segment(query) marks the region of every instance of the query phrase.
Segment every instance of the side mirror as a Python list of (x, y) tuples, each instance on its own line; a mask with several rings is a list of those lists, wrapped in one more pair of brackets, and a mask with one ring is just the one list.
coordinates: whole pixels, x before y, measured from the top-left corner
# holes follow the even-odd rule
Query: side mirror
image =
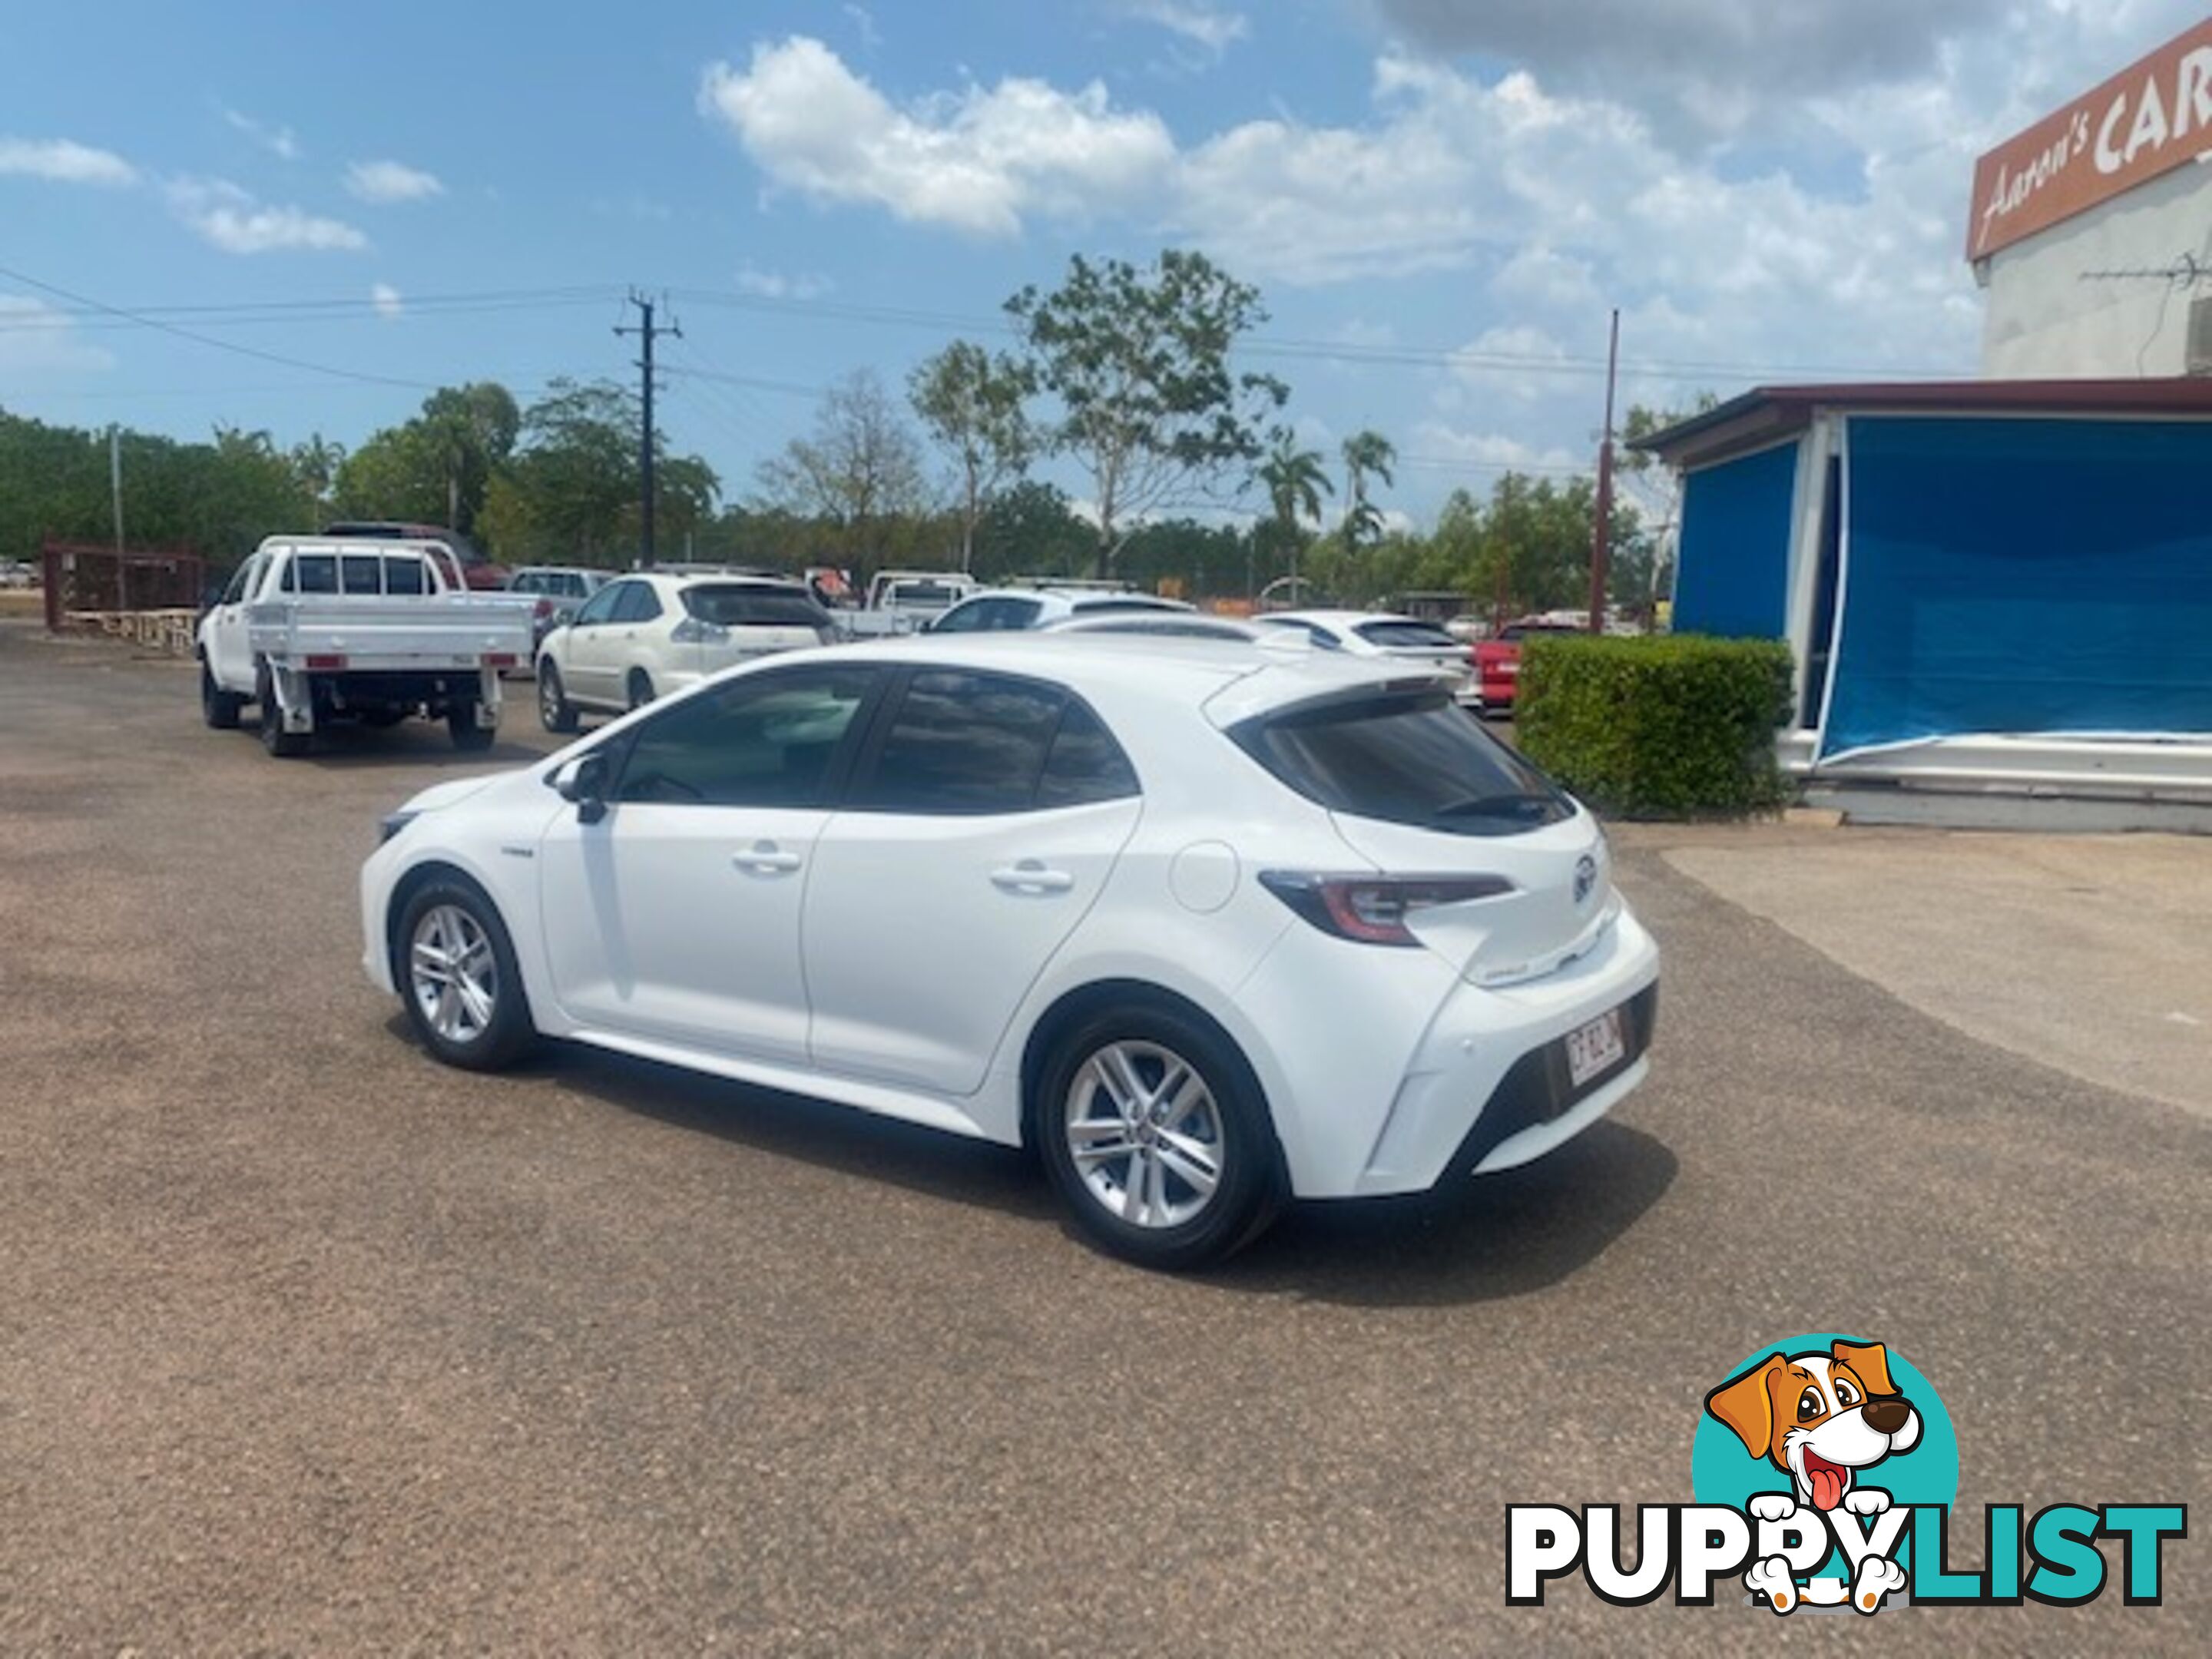
[(586, 824), (599, 822), (606, 814), (605, 793), (609, 768), (605, 753), (595, 750), (567, 762), (548, 778), (548, 782), (564, 800), (579, 806), (579, 820)]

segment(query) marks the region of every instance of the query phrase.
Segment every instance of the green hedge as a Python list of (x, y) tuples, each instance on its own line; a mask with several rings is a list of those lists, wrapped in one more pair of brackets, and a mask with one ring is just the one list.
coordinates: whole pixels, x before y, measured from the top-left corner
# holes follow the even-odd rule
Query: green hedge
[(1792, 712), (1793, 659), (1784, 642), (1680, 635), (1643, 638), (1549, 635), (1524, 640), (1515, 710), (1517, 743), (1533, 761), (1598, 811), (1629, 818), (1741, 817), (1778, 809), (1788, 793), (1774, 760), (1774, 735)]

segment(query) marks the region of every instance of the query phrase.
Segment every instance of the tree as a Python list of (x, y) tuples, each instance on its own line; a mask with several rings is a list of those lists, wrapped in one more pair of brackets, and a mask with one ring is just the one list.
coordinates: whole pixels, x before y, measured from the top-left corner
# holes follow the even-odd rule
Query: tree
[(1077, 568), (1094, 546), (1094, 528), (1073, 511), (1065, 491), (1049, 483), (1024, 478), (993, 498), (984, 512), (977, 538), (976, 571), (987, 579), (1064, 574)]
[[(580, 383), (562, 379), (519, 418), (518, 447), (488, 486), (481, 520), (486, 541), (509, 559), (523, 556), (612, 565), (623, 563), (639, 533), (636, 437), (641, 416), (636, 392), (607, 381)], [(679, 534), (713, 519), (720, 486), (713, 470), (697, 457), (668, 455), (662, 434), (654, 433), (656, 513)]]
[(1653, 603), (1672, 586), (1671, 557), (1679, 507), (1679, 477), (1654, 454), (1632, 447), (1641, 440), (1719, 406), (1717, 395), (1701, 390), (1684, 410), (1659, 410), (1638, 404), (1629, 408), (1621, 429), (1624, 448), (1619, 464), (1626, 485), (1645, 518), (1656, 526), (1656, 545), (1646, 546), (1642, 591), (1626, 594), (1617, 577), (1608, 581), (1621, 604), (1638, 607)]
[(307, 439), (294, 446), (289, 454), (293, 477), (314, 503), (319, 518), (328, 518), (337, 477), (347, 454), (342, 444), (326, 439), (317, 430)]
[(1363, 542), (1379, 540), (1383, 530), (1382, 516), (1367, 495), (1369, 477), (1378, 477), (1385, 485), (1395, 484), (1393, 468), (1397, 455), (1395, 447), (1387, 438), (1370, 429), (1362, 429), (1342, 441), (1341, 455), (1345, 465), (1348, 508), (1342, 531), (1348, 550), (1356, 552)]
[(1294, 434), (1288, 428), (1277, 428), (1273, 434), (1273, 447), (1257, 475), (1267, 494), (1279, 540), (1288, 549), (1292, 602), (1297, 602), (1297, 555), (1304, 535), (1302, 523), (1320, 517), (1322, 495), (1334, 493), (1317, 451), (1297, 449)]
[(909, 398), (926, 429), (952, 459), (959, 488), (962, 571), (972, 568), (977, 526), (987, 506), (1003, 485), (1025, 471), (1036, 445), (1024, 402), (1035, 387), (1030, 366), (1004, 354), (994, 355), (970, 342), (957, 340), (916, 368), (909, 379)]
[(1096, 264), (1077, 255), (1060, 288), (1048, 294), (1025, 287), (1006, 304), (1020, 327), (1037, 382), (1059, 406), (1044, 434), (1048, 447), (1073, 457), (1089, 476), (1097, 520), (1096, 570), (1109, 574), (1132, 526), (1161, 512), (1197, 504), (1226, 471), (1241, 471), (1261, 454), (1263, 421), (1286, 401), (1288, 389), (1270, 376), (1231, 374), (1229, 359), (1237, 340), (1267, 318), (1257, 289), (1236, 280), (1195, 252), (1165, 250), (1146, 269), (1116, 258)]
[(811, 436), (791, 439), (781, 453), (761, 464), (757, 475), (772, 506), (830, 520), (840, 527), (848, 562), (872, 567), (878, 550), (872, 543), (878, 520), (892, 514), (922, 513), (927, 502), (919, 443), (872, 372), (861, 368), (823, 394)]
[(426, 399), (417, 415), (400, 426), (378, 431), (337, 466), (333, 483), (337, 506), (348, 516), (437, 522), (471, 534), (494, 472), (508, 458), (518, 434), (521, 419), (511, 393), (495, 382), (483, 382), (440, 389)]

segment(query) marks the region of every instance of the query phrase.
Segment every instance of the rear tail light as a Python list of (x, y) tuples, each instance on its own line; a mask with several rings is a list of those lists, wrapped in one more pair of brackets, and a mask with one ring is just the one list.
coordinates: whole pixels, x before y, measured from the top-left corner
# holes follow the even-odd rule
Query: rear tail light
[(1261, 872), (1260, 882), (1304, 919), (1322, 931), (1357, 942), (1395, 946), (1416, 946), (1419, 942), (1407, 925), (1412, 914), (1420, 909), (1496, 897), (1514, 890), (1512, 883), (1496, 875), (1444, 876), (1344, 875), (1278, 870)]
[(519, 659), (514, 653), (493, 653), (484, 654), (482, 659), (482, 665), (487, 668), (496, 669), (514, 668), (519, 665)]
[(537, 602), (534, 608), (534, 616), (540, 620), (550, 618), (553, 616), (555, 609), (552, 600), (549, 598), (540, 598)]
[(304, 658), (304, 667), (310, 672), (342, 672), (347, 667), (348, 659), (344, 654), (327, 653), (310, 653)]
[(720, 643), (726, 641), (730, 632), (725, 626), (704, 621), (696, 617), (688, 617), (672, 629), (671, 638), (673, 643), (687, 645)]

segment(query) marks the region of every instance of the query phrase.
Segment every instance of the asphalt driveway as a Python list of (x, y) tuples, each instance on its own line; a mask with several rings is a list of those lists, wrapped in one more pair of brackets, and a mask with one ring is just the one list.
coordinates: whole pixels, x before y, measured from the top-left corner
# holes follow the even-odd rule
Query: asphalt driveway
[[(1629, 842), (1622, 878), (1668, 952), (1654, 1081), (1609, 1121), (1540, 1164), (1431, 1201), (1304, 1210), (1223, 1271), (1184, 1281), (1142, 1275), (1081, 1249), (1018, 1157), (813, 1104), (576, 1052), (490, 1080), (433, 1066), (359, 974), (354, 878), (380, 812), (428, 781), (471, 768), (428, 726), (360, 736), (297, 763), (199, 726), (189, 670), (0, 630), (0, 1652), (744, 1651), (1474, 1652), (1507, 1647), (1751, 1652), (1776, 1640), (1771, 1615), (1744, 1607), (1613, 1609), (1571, 1584), (1540, 1611), (1504, 1606), (1504, 1505), (1684, 1501), (1701, 1397), (1753, 1350), (1807, 1329), (1848, 1329), (1888, 1343), (1936, 1382), (1960, 1428), (1963, 1505), (2205, 1498), (2212, 1127), (2186, 1112), (2051, 1070), (1923, 1014)], [(1923, 1651), (2205, 1652), (2212, 1638), (2203, 1537), (2170, 1547), (2164, 1608), (1916, 1610), (1801, 1631)], [(526, 696), (495, 763), (544, 749)]]

